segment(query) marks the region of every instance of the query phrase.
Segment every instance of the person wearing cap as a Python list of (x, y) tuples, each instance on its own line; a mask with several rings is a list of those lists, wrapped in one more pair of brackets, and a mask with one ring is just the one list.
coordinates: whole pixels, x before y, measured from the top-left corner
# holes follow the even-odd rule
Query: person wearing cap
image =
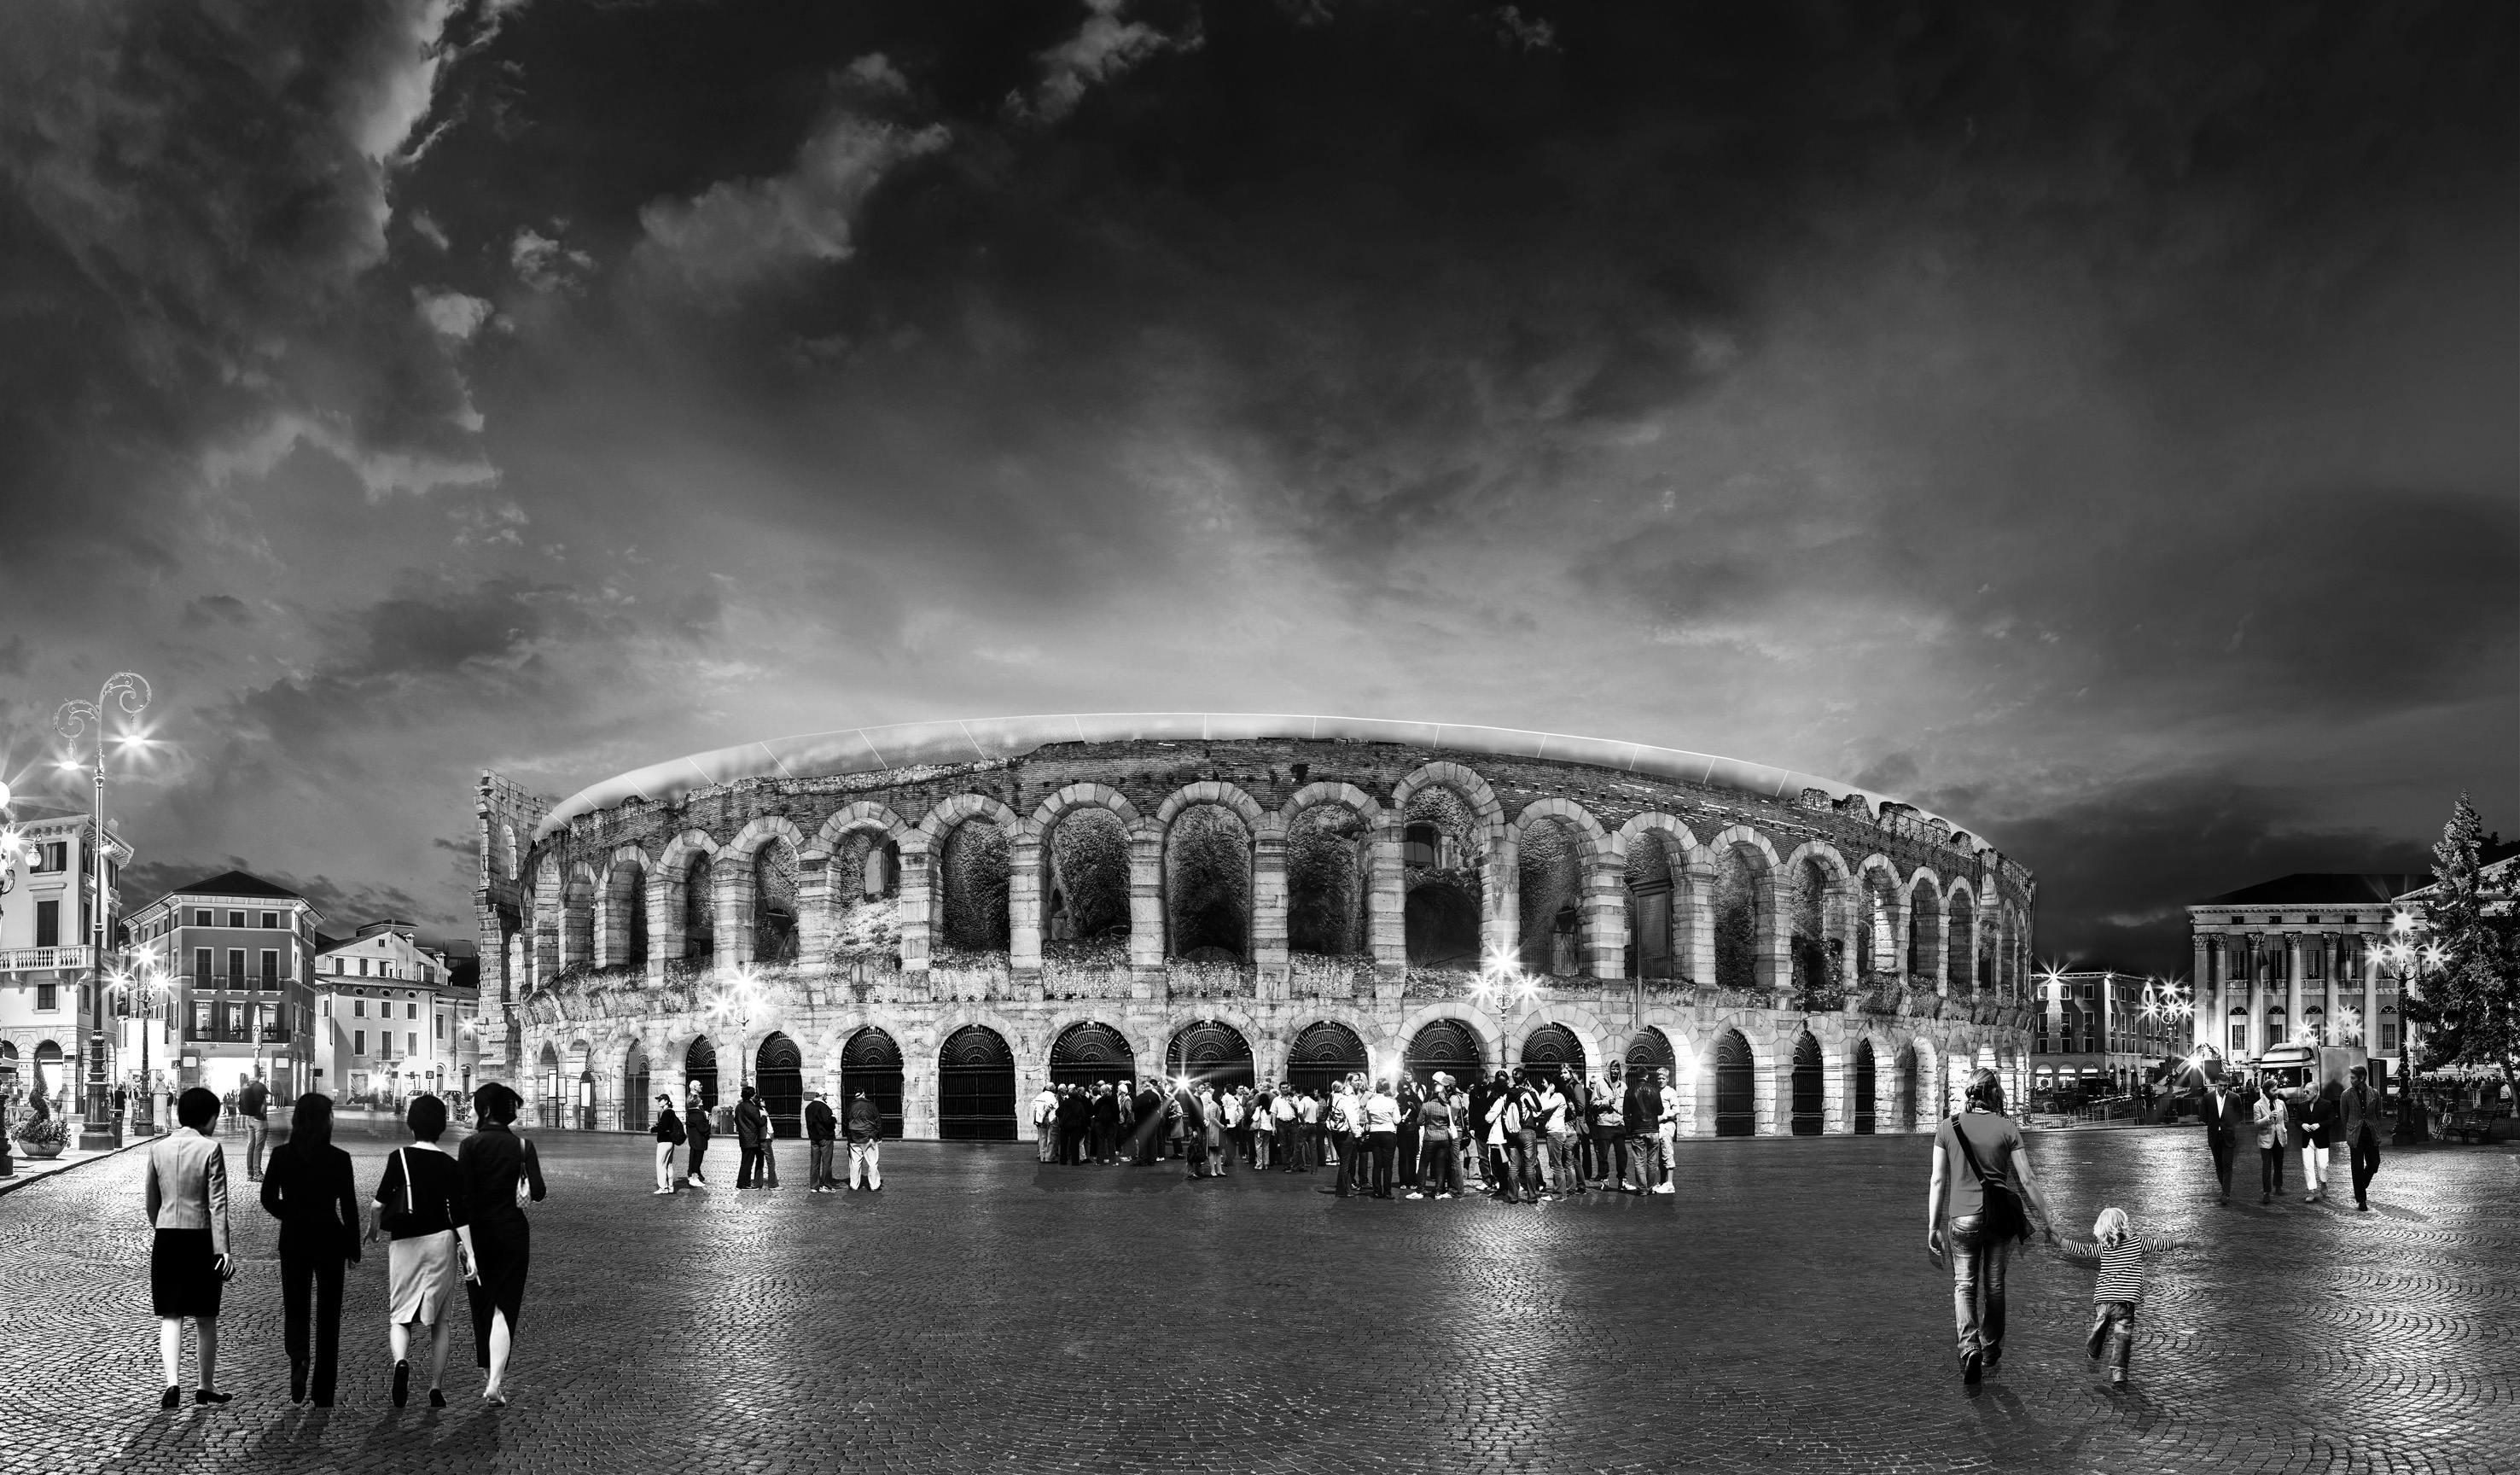
[(809, 1143), (809, 1193), (834, 1192), (838, 1183), (833, 1171), (836, 1131), (836, 1120), (822, 1091), (810, 1091), (803, 1117)]
[(670, 1196), (673, 1192), (673, 1152), (686, 1139), (686, 1131), (673, 1104), (671, 1092), (659, 1092), (655, 1099), (659, 1109), (654, 1124), (656, 1186), (652, 1193)]
[(880, 1192), (879, 1143), (882, 1132), (882, 1115), (879, 1108), (863, 1089), (855, 1092), (847, 1108), (846, 1130), (848, 1142), (848, 1185), (853, 1191), (859, 1186), (862, 1169), (868, 1190)]

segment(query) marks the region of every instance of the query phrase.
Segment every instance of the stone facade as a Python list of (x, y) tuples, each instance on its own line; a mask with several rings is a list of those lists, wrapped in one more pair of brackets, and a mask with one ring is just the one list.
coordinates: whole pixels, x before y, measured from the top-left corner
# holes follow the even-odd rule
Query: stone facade
[[(1376, 1075), (1403, 1070), (1416, 1040), (1471, 1038), (1487, 1071), (1574, 1047), (1593, 1074), (1610, 1058), (1668, 1059), (1695, 1103), (1685, 1131), (1893, 1130), (1931, 1124), (1960, 1069), (1993, 1064), (2020, 1089), (2035, 1009), (2027, 961), (2036, 885), (2023, 869), (1945, 820), (1836, 786), (1757, 790), (1669, 764), (1545, 757), (1436, 733), (1427, 743), (1323, 737), (1323, 719), (1239, 719), (1236, 737), (1105, 736), (1087, 717), (999, 723), (1000, 754), (958, 763), (871, 758), (810, 773), (774, 760), (750, 774), (700, 755), (725, 780), (624, 793), (620, 780), (558, 807), (485, 773), (478, 794), (482, 1075), (596, 1108), (550, 1118), (637, 1128), (647, 1109), (624, 1094), (677, 1088), (699, 1040), (733, 1081), (768, 1048), (800, 1060), (805, 1084), (834, 1090), (850, 1041), (874, 1028), (898, 1047), (906, 1135), (939, 1134), (940, 1053), (973, 1025), (1003, 1040), (1018, 1101), (1036, 1091), (1080, 1025), (1136, 1075), (1162, 1071), (1185, 1029), (1242, 1046), (1261, 1080), (1284, 1077), (1303, 1037), (1352, 1040)], [(717, 1007), (740, 980), (764, 998), (747, 1021)]]

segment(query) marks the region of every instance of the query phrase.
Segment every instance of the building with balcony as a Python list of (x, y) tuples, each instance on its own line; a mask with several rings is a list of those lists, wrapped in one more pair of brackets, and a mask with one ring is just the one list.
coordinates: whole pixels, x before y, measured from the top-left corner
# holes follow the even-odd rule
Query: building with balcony
[(2189, 1043), (2185, 1021), (2175, 1023), (2163, 1007), (2151, 979), (2107, 970), (2047, 973), (2034, 981), (2045, 1006), (2037, 1014), (2030, 1072), (2032, 1088), (2096, 1095), (2123, 1094), (2137, 1089), (2174, 1056), (2184, 1057)]
[(134, 853), (111, 819), (100, 846), (88, 813), (20, 799), (7, 811), (16, 843), (0, 858), (0, 1089), (31, 1086), (34, 1064), (42, 1062), (45, 1086), (73, 1111), (80, 1109), (78, 1084), (87, 1078), (82, 1041), (93, 1041), (106, 1027), (106, 1003), (97, 993), (93, 946), (97, 862), (103, 858), (109, 931), (121, 925), (118, 874)]
[(314, 964), (321, 912), (302, 897), (246, 871), (229, 871), (170, 892), (131, 914), (129, 945), (153, 950), (173, 983), (167, 1002), (175, 1032), (175, 1090), (202, 1084), (224, 1094), (257, 1073), (283, 1101), (311, 1086), (314, 1062)]
[(397, 1101), (415, 1093), (465, 1094), (473, 1086), (472, 1016), (476, 1012), (477, 990), (460, 986), (446, 951), (420, 944), (414, 925), (397, 919), (366, 923), (350, 939), (324, 939), (315, 960), (314, 1088), (344, 1102)]
[(1683, 1129), (1711, 1135), (1893, 1131), (1931, 1127), (1971, 1066), (1991, 1066), (2023, 1090), (2035, 1006), (2026, 964), (2036, 885), (2024, 869), (1964, 829), (1890, 798), (1779, 768), (1642, 745), (1474, 727), (1328, 717), (1176, 714), (1007, 718), (810, 734), (698, 755), (617, 776), (555, 805), (490, 773), (476, 791), (482, 1074), (515, 1083), (550, 1125), (638, 1129), (652, 1092), (759, 1083), (788, 1130), (807, 1081), (838, 1095), (864, 1087), (909, 1136), (984, 1139), (1013, 1136), (1017, 1103), (1047, 1082), (1187, 1076), (1320, 1084), (1350, 1069), (1385, 1077), (1564, 1067), (1598, 1077), (1611, 1062), (1667, 1070), (1689, 1101)]

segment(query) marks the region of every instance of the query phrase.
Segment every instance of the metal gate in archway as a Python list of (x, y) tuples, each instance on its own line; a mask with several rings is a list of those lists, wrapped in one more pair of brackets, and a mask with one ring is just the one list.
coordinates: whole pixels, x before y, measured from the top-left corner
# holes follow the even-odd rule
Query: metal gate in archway
[(685, 1070), (687, 1083), (685, 1101), (677, 1105), (687, 1105), (689, 1088), (693, 1085), (698, 1085), (704, 1109), (713, 1110), (718, 1102), (717, 1064), (713, 1043), (703, 1036), (693, 1040), (686, 1053)]
[(1083, 1022), (1064, 1030), (1053, 1044), (1049, 1058), (1049, 1078), (1054, 1084), (1092, 1085), (1105, 1083), (1123, 1086), (1136, 1077), (1134, 1048), (1117, 1029), (1098, 1022)]
[(1185, 1027), (1175, 1035), (1166, 1051), (1166, 1071), (1171, 1077), (1210, 1083), (1220, 1090), (1254, 1084), (1254, 1065), (1250, 1047), (1238, 1030), (1224, 1021), (1201, 1020)]
[(939, 1048), (939, 1136), (947, 1140), (1011, 1141), (1015, 1137), (1013, 1056), (1003, 1037), (985, 1026), (972, 1025), (958, 1029)]
[(759, 1048), (756, 1064), (756, 1083), (776, 1138), (797, 1138), (802, 1136), (803, 1082), (801, 1050), (793, 1039), (783, 1033), (774, 1033)]
[(840, 1059), (840, 1102), (834, 1108), (844, 1119), (848, 1105), (863, 1091), (882, 1115), (882, 1135), (898, 1139), (903, 1131), (904, 1061), (896, 1041), (880, 1028), (867, 1027), (854, 1034), (842, 1048)]
[(1351, 1074), (1368, 1071), (1371, 1059), (1362, 1038), (1349, 1027), (1332, 1021), (1319, 1021), (1300, 1031), (1289, 1048), (1286, 1080), (1300, 1092), (1327, 1092), (1336, 1082)]
[(1440, 1017), (1427, 1023), (1408, 1041), (1404, 1056), (1407, 1072), (1423, 1088), (1438, 1072), (1451, 1076), (1455, 1083), (1466, 1086), (1485, 1075), (1484, 1052), (1476, 1033), (1463, 1021)]
[(1876, 1097), (1876, 1058), (1870, 1040), (1859, 1040), (1855, 1050), (1853, 1071), (1854, 1131), (1858, 1134), (1875, 1134), (1877, 1129)]
[(1676, 1054), (1667, 1037), (1658, 1030), (1649, 1028), (1640, 1032), (1631, 1040), (1622, 1057), (1626, 1074), (1632, 1079), (1639, 1070), (1659, 1070), (1667, 1083), (1678, 1081)]
[(1536, 1084), (1545, 1080), (1580, 1080), (1587, 1074), (1588, 1062), (1581, 1042), (1571, 1030), (1562, 1025), (1551, 1023), (1537, 1027), (1522, 1042), (1519, 1071), (1523, 1079)]
[(1716, 1136), (1746, 1136), (1756, 1134), (1756, 1099), (1752, 1055), (1745, 1037), (1736, 1031), (1727, 1030), (1718, 1039), (1715, 1051), (1716, 1096)]
[(1791, 1070), (1791, 1133), (1797, 1135), (1819, 1135), (1824, 1130), (1825, 1087), (1822, 1052), (1815, 1037), (1806, 1030), (1795, 1039)]

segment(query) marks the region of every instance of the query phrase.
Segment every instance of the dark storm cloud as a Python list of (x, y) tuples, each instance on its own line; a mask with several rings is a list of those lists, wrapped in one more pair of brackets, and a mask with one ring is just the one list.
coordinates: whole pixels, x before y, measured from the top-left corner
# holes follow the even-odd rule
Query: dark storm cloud
[[(159, 845), (203, 857), (269, 844), (299, 871), (461, 914), (433, 851), (485, 763), (558, 790), (665, 755), (782, 730), (975, 712), (1200, 706), (1378, 712), (1635, 737), (1868, 777), (1979, 824), (2044, 875), (2043, 928), (2133, 966), (2171, 967), (2161, 895), (2427, 829), (2458, 786), (2508, 807), (2515, 583), (2515, 43), (2512, 12), (2477, 6), (1260, 5), (466, 6), (410, 2), (198, 15), (48, 5), (0, 65), (0, 497), (10, 501), (0, 602), (43, 688), (156, 661), (186, 757), (156, 815)], [(119, 595), (84, 609), (101, 558)]]

